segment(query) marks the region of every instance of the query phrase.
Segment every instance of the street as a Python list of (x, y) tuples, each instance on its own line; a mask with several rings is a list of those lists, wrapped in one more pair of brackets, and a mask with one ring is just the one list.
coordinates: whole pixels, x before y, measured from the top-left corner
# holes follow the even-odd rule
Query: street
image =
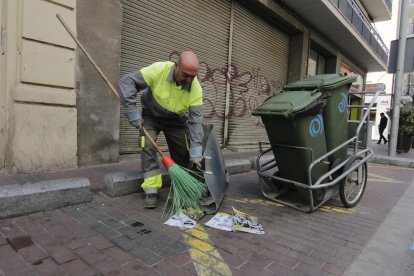
[[(356, 260), (367, 244), (384, 222), (387, 216), (400, 199), (414, 178), (414, 169), (369, 164), (368, 171), (368, 184), (362, 200), (355, 208), (345, 209), (336, 197), (312, 214), (306, 214), (264, 199), (261, 195), (255, 171), (233, 176), (220, 212), (231, 213), (232, 207), (260, 218), (265, 234), (260, 235), (222, 231), (202, 226), (211, 216), (204, 217), (194, 229), (186, 230), (163, 225), (166, 218), (160, 218), (161, 206), (154, 210), (142, 209), (143, 199), (141, 194), (112, 198), (101, 192), (94, 195), (92, 202), (47, 212), (0, 221), (0, 267), (5, 275), (50, 274), (92, 275), (99, 273), (106, 275), (197, 275), (343, 275), (346, 269)], [(404, 269), (408, 276), (413, 265), (411, 246), (412, 234), (409, 239), (402, 241), (407, 246), (400, 251), (405, 254)], [(162, 201), (168, 192), (164, 189)]]

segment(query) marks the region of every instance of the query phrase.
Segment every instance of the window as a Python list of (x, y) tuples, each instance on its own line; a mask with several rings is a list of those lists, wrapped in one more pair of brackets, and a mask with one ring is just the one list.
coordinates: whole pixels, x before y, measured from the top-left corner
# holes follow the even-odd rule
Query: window
[(311, 75), (311, 76), (319, 74), (324, 74), (326, 69), (326, 57), (325, 57), (319, 53), (312, 49), (310, 49), (309, 54), (307, 75)]

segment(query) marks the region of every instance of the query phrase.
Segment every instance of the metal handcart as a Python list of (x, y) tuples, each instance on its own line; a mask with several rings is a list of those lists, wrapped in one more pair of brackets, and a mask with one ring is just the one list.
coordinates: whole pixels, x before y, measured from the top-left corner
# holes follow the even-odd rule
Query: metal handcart
[[(355, 135), (343, 143), (316, 159), (313, 158), (312, 148), (297, 147), (289, 145), (274, 144), (262, 142), (259, 143), (261, 153), (257, 158), (256, 163), (262, 194), (268, 199), (310, 214), (338, 193), (342, 203), (347, 209), (356, 206), (362, 197), (367, 183), (367, 161), (374, 153), (372, 149), (363, 145), (360, 134), (363, 127), (369, 128), (369, 116), (371, 109), (379, 94), (384, 94), (383, 91), (376, 92), (372, 100), (368, 106), (348, 105), (348, 108), (366, 108), (355, 132)], [(277, 158), (272, 153), (272, 148), (264, 150), (265, 145), (275, 147), (292, 148), (309, 152), (313, 160), (310, 164), (307, 171), (308, 175), (308, 183), (303, 183), (284, 178), (279, 175)], [(344, 148), (351, 148), (348, 152), (348, 157), (339, 163), (328, 161), (328, 157)], [(313, 170), (317, 164), (327, 164), (329, 168), (327, 172), (319, 177), (316, 181), (312, 181)], [(348, 94), (374, 94), (373, 92), (351, 92)]]

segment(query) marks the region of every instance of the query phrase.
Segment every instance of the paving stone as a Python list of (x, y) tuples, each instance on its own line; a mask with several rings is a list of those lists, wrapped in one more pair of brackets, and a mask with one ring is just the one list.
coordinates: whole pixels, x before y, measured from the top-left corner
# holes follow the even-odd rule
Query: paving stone
[(129, 251), (136, 247), (136, 244), (132, 243), (131, 240), (124, 236), (119, 236), (111, 238), (110, 239), (111, 243), (112, 242), (121, 248), (126, 251)]
[(162, 260), (163, 260), (163, 258), (146, 248), (142, 247), (136, 247), (130, 251), (130, 254), (138, 258), (144, 262), (145, 264), (152, 265)]
[(106, 214), (102, 213), (97, 210), (90, 207), (86, 207), (88, 208), (84, 208), (83, 211), (84, 213), (96, 219), (97, 220), (102, 220), (109, 217)]
[(157, 276), (161, 274), (156, 271), (149, 266), (142, 263), (141, 261), (137, 260), (133, 262), (131, 262), (121, 267), (124, 269), (131, 272), (133, 275), (152, 276)]
[(0, 227), (0, 232), (5, 238), (13, 236), (21, 236), (25, 235), (25, 233), (21, 231), (15, 223), (11, 223)]
[(174, 250), (168, 247), (164, 246), (164, 247), (157, 251), (155, 252), (159, 255), (164, 258), (167, 258), (176, 254), (177, 252)]
[(103, 275), (121, 275), (123, 270), (122, 269), (118, 264), (111, 260), (107, 258), (96, 263), (92, 266), (94, 269), (95, 270)]
[(192, 260), (188, 252), (184, 252), (186, 253), (182, 253), (176, 254), (168, 258), (168, 261), (179, 267), (183, 267), (186, 264)]
[(33, 265), (34, 270), (40, 275), (64, 275), (65, 273), (63, 269), (64, 268), (59, 267), (59, 265), (49, 258), (37, 262), (39, 263)]
[(169, 247), (178, 252), (183, 252), (187, 250), (188, 248), (189, 247), (185, 244), (177, 240), (169, 239), (171, 240), (163, 241), (163, 242), (167, 244)]
[(107, 248), (112, 247), (115, 245), (109, 241), (105, 238), (99, 235), (94, 237), (93, 237), (88, 240), (88, 244), (90, 244), (95, 248), (98, 250), (102, 250)]
[(77, 258), (76, 257), (71, 250), (64, 246), (58, 246), (53, 250), (51, 254), (50, 254), (53, 259), (59, 264), (65, 263), (73, 260)]
[(9, 244), (5, 244), (5, 245), (0, 246), (0, 261), (5, 261), (5, 260), (13, 258), (18, 256), (16, 252)]
[(345, 271), (345, 268), (342, 268), (328, 263), (323, 266), (322, 270), (330, 273), (334, 275), (343, 275)]
[(115, 237), (119, 235), (119, 232), (116, 231), (101, 223), (98, 224), (92, 227), (92, 229), (108, 238)]
[(301, 263), (295, 267), (295, 270), (303, 273), (307, 275), (313, 275), (317, 276), (322, 274), (322, 272), (320, 268), (303, 263)]
[(121, 233), (130, 239), (133, 240), (139, 237), (139, 235), (136, 230), (133, 227), (128, 226), (124, 227), (117, 229), (117, 231)]
[(116, 229), (120, 228), (125, 227), (125, 224), (113, 218), (109, 217), (110, 218), (106, 218), (102, 220), (102, 223), (106, 225), (111, 228)]
[(94, 248), (90, 246), (85, 246), (75, 250), (75, 254), (81, 258), (81, 259), (87, 263), (92, 266), (94, 264), (98, 262), (106, 259), (105, 255)]
[(111, 259), (113, 260), (120, 265), (122, 265), (132, 261), (135, 259), (133, 256), (119, 248), (115, 246), (114, 247), (108, 248), (103, 250), (103, 253)]
[(72, 250), (79, 248), (86, 245), (85, 241), (78, 239), (76, 239), (66, 244), (67, 247)]
[(96, 275), (95, 271), (87, 264), (81, 260), (80, 259), (76, 259), (69, 262), (63, 264), (63, 268), (71, 275), (81, 275), (83, 276)]
[(7, 244), (8, 243), (7, 240), (1, 237), (0, 238), (0, 246), (3, 245)]
[(0, 261), (0, 268), (5, 274), (6, 275), (33, 275), (33, 271), (26, 265), (22, 259), (17, 256), (15, 256), (11, 258), (6, 260)]
[(268, 270), (272, 272), (277, 275), (289, 276), (290, 275), (296, 275), (303, 274), (292, 269), (288, 267), (283, 265), (276, 262), (274, 262), (266, 268)]
[(28, 247), (25, 247), (19, 250), (18, 253), (25, 258), (25, 260), (32, 264), (44, 259), (46, 259), (48, 256), (45, 251), (44, 251), (37, 245), (32, 245)]
[[(186, 270), (185, 269), (174, 266), (173, 264), (168, 261), (165, 260), (159, 263), (154, 266), (154, 269), (158, 271), (163, 275), (173, 275), (188, 276), (192, 275), (191, 273)], [(203, 274), (206, 275), (208, 274)]]

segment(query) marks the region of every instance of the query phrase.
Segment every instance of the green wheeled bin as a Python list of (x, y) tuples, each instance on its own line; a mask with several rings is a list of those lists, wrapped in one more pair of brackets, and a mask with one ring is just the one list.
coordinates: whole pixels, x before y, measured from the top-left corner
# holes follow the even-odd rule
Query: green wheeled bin
[[(334, 149), (348, 140), (348, 110), (347, 106), (348, 102), (348, 94), (351, 84), (356, 80), (356, 76), (349, 76), (345, 74), (324, 74), (304, 78), (304, 79), (291, 83), (285, 86), (285, 90), (292, 91), (296, 91), (300, 90), (311, 91), (318, 89), (328, 97), (328, 101), (324, 108), (323, 113), (324, 125), (327, 150), (328, 152)], [(342, 147), (329, 156), (327, 156), (332, 168), (347, 158), (347, 147)]]
[[(278, 177), (302, 183), (306, 185), (310, 185), (308, 172), (310, 166), (313, 161), (326, 153), (326, 147), (323, 117), (321, 113), (327, 100), (319, 90), (312, 91), (295, 91), (283, 92), (266, 100), (253, 111), (251, 115), (260, 116), (264, 125), (270, 142), (273, 153), (277, 161), (278, 171)], [(311, 175), (311, 181), (314, 182), (321, 176), (327, 172), (329, 168), (326, 163), (319, 163), (314, 166)], [(302, 188), (297, 188), (306, 200), (310, 191)], [(324, 191), (318, 201), (320, 203), (323, 199)]]

